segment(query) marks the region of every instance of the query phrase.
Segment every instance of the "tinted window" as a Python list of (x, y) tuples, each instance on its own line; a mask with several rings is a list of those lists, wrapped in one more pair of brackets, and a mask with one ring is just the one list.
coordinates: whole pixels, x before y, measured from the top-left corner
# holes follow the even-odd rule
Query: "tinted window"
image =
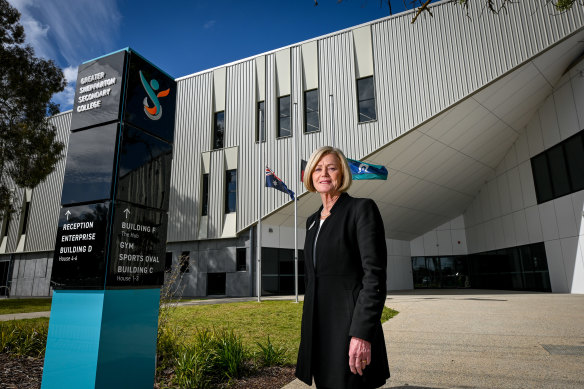
[(535, 186), (538, 203), (546, 202), (553, 198), (553, 193), (549, 171), (547, 162), (547, 158), (546, 154), (541, 154), (531, 159)]
[(375, 95), (373, 78), (372, 76), (357, 80), (358, 105), (359, 117), (359, 122), (364, 122), (374, 120), (376, 120)]
[(225, 195), (225, 213), (230, 213), (236, 211), (236, 200), (237, 178), (237, 170), (234, 169), (226, 171), (226, 179), (225, 186), (226, 190)]
[(278, 98), (278, 110), (279, 114), (278, 119), (278, 132), (277, 136), (280, 137), (290, 136), (291, 134), (290, 99), (290, 95)]
[(21, 234), (26, 234), (29, 216), (30, 208), (30, 202), (26, 202), (24, 212), (22, 223)]
[(179, 258), (180, 270), (181, 273), (189, 273), (190, 271), (189, 267), (190, 259), (190, 252), (188, 251), (183, 251), (180, 256)]
[(559, 197), (570, 193), (570, 188), (568, 172), (563, 150), (561, 143), (555, 147), (548, 150), (547, 153), (551, 176), (553, 189), (554, 193), (554, 197)]
[(305, 115), (305, 132), (314, 132), (319, 131), (319, 110), (318, 89), (313, 89), (315, 90), (306, 91), (304, 95)]
[(246, 249), (244, 248), (237, 248), (236, 251), (236, 270), (239, 271), (245, 271), (247, 270), (246, 259)]
[(259, 141), (260, 133), (262, 141), (265, 141), (265, 108), (264, 110), (265, 105), (264, 101), (262, 101), (257, 103), (257, 120), (256, 137), (256, 141)]
[(208, 214), (209, 191), (209, 174), (203, 174), (202, 186), (202, 206), (201, 215), (203, 216), (207, 216)]
[(572, 186), (572, 191), (578, 191), (584, 189), (584, 149), (583, 140), (581, 135), (577, 135), (567, 140), (564, 146), (568, 168), (569, 175)]
[(224, 143), (225, 121), (225, 115), (223, 111), (215, 113), (214, 119), (214, 126), (213, 145), (213, 149), (219, 149), (224, 147)]
[(173, 256), (172, 252), (166, 252), (165, 259), (165, 272), (170, 272), (172, 269), (172, 260)]

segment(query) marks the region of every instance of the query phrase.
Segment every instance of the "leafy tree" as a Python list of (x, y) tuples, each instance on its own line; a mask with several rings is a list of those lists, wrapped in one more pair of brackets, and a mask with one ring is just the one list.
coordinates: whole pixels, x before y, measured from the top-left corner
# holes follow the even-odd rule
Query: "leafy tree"
[(13, 205), (14, 190), (16, 186), (23, 188), (33, 188), (43, 181), (54, 169), (57, 163), (62, 157), (64, 144), (56, 139), (56, 128), (47, 121), (47, 115), (53, 115), (59, 112), (59, 106), (50, 101), (53, 94), (62, 91), (66, 84), (62, 71), (52, 61), (35, 57), (32, 47), (24, 43), (24, 30), (20, 22), (20, 13), (5, 0), (0, 0), (0, 218), (4, 218), (16, 209)]
[[(468, 8), (470, 3), (482, 5), (487, 10), (495, 14), (505, 11), (508, 5), (518, 2), (520, 0), (450, 0), (449, 3), (458, 4), (466, 9), (468, 15)], [(390, 16), (392, 13), (392, 2), (394, 5), (396, 1), (398, 1), (403, 4), (406, 9), (411, 9), (418, 8), (411, 22), (414, 23), (420, 14), (425, 11), (431, 16), (432, 16), (431, 10), (427, 8), (430, 3), (437, 0), (380, 0), (380, 6), (383, 7), (385, 3), (388, 7)], [(570, 10), (578, 0), (545, 0), (545, 4), (551, 4), (554, 9), (558, 12), (564, 12)], [(319, 4), (318, 0), (314, 0), (315, 7)], [(343, 0), (335, 0), (339, 3), (343, 2)], [(365, 0), (360, 0), (365, 3)]]

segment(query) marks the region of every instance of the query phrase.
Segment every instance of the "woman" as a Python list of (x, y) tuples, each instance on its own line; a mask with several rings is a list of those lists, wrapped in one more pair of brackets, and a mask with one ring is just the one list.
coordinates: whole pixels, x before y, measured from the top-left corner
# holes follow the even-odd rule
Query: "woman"
[(308, 218), (304, 251), (305, 255), (305, 276), (306, 284), (301, 333), (301, 339), (295, 375), (310, 386), (313, 375), (317, 388), (346, 389), (376, 388), (383, 385), (390, 374), (380, 318), (386, 297), (386, 268), (387, 254), (383, 222), (377, 207), (371, 199), (353, 198), (346, 193), (352, 182), (351, 173), (346, 159), (340, 150), (332, 147), (321, 147), (314, 152), (307, 164), (304, 176), (304, 184), (308, 191), (320, 193), (322, 205), (317, 212)]

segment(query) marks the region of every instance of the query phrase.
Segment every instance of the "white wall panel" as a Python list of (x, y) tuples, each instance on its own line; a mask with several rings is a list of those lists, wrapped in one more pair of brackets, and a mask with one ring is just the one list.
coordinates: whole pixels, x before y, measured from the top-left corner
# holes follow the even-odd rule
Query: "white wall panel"
[(541, 123), (544, 147), (547, 149), (560, 142), (561, 140), (557, 119), (555, 108), (554, 97), (552, 94), (545, 102), (541, 108), (539, 112), (539, 116)]
[(555, 210), (555, 214), (557, 222), (559, 238), (564, 238), (577, 236), (579, 231), (578, 230), (574, 216), (575, 214), (573, 207), (571, 196), (564, 196), (557, 199), (553, 200), (553, 205)]
[(539, 210), (539, 206), (532, 206), (525, 209), (525, 213), (529, 243), (535, 243), (543, 241), (543, 234), (540, 219)]
[(530, 158), (542, 152), (544, 149), (543, 139), (539, 117), (537, 114), (529, 123), (526, 129), (527, 140), (529, 152)]
[(584, 293), (584, 237), (579, 235), (578, 240), (578, 253), (575, 264), (574, 269), (574, 274), (572, 286), (572, 293)]
[(546, 254), (552, 291), (556, 293), (569, 293), (570, 289), (569, 289), (566, 271), (564, 267), (564, 261), (560, 241), (558, 240), (547, 240), (545, 242)]
[[(575, 102), (571, 82), (567, 82), (558, 89), (554, 94), (555, 109), (557, 113), (558, 124), (561, 140), (565, 140), (579, 131), (583, 128), (579, 125)], [(584, 104), (584, 99), (579, 102), (580, 105)]]
[(542, 228), (543, 237), (546, 241), (560, 238), (559, 237), (558, 226), (557, 226), (555, 209), (552, 200), (545, 203), (539, 204), (539, 208), (540, 220)]

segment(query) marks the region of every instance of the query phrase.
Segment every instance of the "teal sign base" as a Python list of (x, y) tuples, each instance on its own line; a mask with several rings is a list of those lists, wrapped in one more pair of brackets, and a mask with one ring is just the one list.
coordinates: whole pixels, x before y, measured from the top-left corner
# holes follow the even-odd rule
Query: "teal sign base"
[(124, 290), (54, 290), (41, 389), (83, 389), (87, 388), (112, 389), (152, 388), (154, 384), (160, 289), (129, 289)]

